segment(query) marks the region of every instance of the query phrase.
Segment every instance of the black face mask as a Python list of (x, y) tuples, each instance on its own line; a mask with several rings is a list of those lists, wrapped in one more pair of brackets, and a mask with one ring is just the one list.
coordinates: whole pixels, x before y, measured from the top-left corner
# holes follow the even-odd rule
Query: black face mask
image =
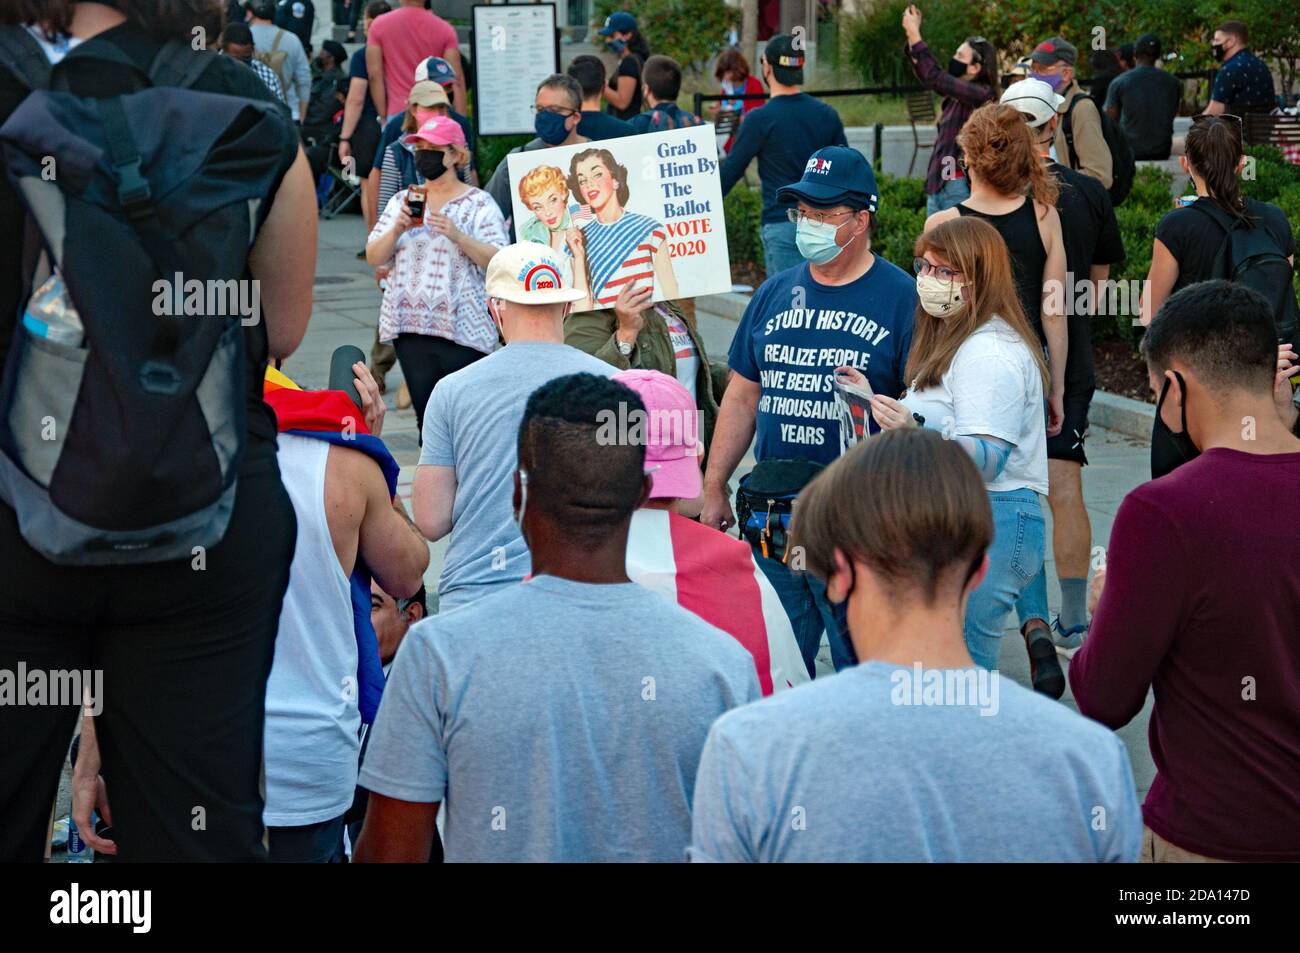
[[(851, 560), (849, 560), (850, 581), (843, 603), (833, 604), (833, 615), (838, 619), (840, 615), (847, 613), (849, 599), (856, 586), (856, 570)], [(860, 661), (846, 626), (841, 638), (846, 657), (852, 666), (857, 666)]]
[(442, 151), (436, 150), (423, 149), (416, 151), (414, 158), (415, 166), (420, 175), (426, 180), (434, 180), (441, 176), (446, 170)]
[(1193, 442), (1188, 431), (1186, 408), (1187, 394), (1185, 381), (1180, 373), (1175, 371), (1174, 376), (1178, 381), (1182, 394), (1181, 419), (1181, 432), (1174, 432), (1166, 426), (1160, 413), (1170, 385), (1170, 379), (1166, 378), (1157, 403), (1152, 442), (1152, 479), (1163, 476), (1200, 455), (1200, 451)]
[(1225, 47), (1221, 44), (1212, 44), (1212, 55), (1216, 61), (1223, 61), (1225, 54)]
[(953, 56), (948, 63), (947, 71), (952, 77), (960, 79), (964, 78), (969, 64), (964, 63)]

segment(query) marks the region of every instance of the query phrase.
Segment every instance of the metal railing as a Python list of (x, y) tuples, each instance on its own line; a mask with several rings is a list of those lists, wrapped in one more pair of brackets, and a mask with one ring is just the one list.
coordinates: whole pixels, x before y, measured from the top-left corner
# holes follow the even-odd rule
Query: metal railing
[[(920, 84), (904, 85), (875, 86), (828, 90), (805, 90), (807, 95), (821, 99), (849, 96), (872, 95), (891, 95), (900, 96), (926, 90), (930, 88)], [(731, 94), (707, 94), (698, 92), (693, 95), (693, 111), (698, 116), (702, 116), (705, 102), (740, 100), (765, 100), (769, 98), (769, 93)], [(874, 137), (872, 162), (874, 167), (879, 167), (883, 146), (883, 123), (878, 122), (873, 125)], [(1208, 79), (1213, 82), (1218, 70), (1211, 70), (1192, 71), (1171, 74), (1180, 80), (1195, 80)], [(1003, 88), (1022, 77), (1007, 74), (1002, 77)], [(1095, 78), (1080, 79), (1076, 82), (1083, 88), (1090, 87)]]

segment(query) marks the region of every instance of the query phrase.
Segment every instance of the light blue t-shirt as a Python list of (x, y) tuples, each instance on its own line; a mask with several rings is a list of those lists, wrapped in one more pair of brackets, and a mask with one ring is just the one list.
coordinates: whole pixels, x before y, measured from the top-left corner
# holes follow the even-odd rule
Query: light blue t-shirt
[(445, 804), (444, 844), (446, 861), (681, 861), (690, 838), (692, 788), (708, 726), (726, 710), (761, 697), (753, 660), (739, 642), (655, 592), (633, 583), (597, 585), (542, 575), (415, 625), (403, 639), (373, 728), (359, 784), (372, 791), (404, 801)]
[(518, 430), (529, 395), (552, 379), (576, 373), (590, 373), (610, 378), (618, 369), (570, 345), (541, 342), (519, 342), (509, 345), (440, 380), (434, 388), (424, 415), (420, 464), (455, 467), (457, 483), (451, 535), (438, 586), (441, 608), (452, 608), (524, 578), (530, 572), (530, 558), (512, 513), (513, 473), (517, 466)]
[(819, 862), (1135, 862), (1143, 827), (1127, 751), (1111, 730), (991, 672), (971, 669), (925, 671), (879, 662), (868, 662), (727, 714), (710, 730), (697, 779), (691, 854), (692, 860)]

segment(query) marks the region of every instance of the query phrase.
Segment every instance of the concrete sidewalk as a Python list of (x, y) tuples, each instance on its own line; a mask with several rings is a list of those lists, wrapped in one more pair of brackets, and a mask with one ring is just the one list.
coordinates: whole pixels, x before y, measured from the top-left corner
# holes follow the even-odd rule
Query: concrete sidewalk
[[(323, 387), (327, 380), (330, 354), (340, 344), (354, 344), (369, 354), (380, 298), (371, 269), (355, 256), (365, 240), (359, 216), (342, 216), (321, 223), (313, 317), (304, 343), (285, 365), (286, 372), (305, 387)], [(1147, 440), (1093, 427), (1086, 444), (1090, 465), (1084, 470), (1084, 492), (1092, 525), (1094, 546), (1106, 546), (1117, 507), (1128, 491), (1149, 478), (1149, 452)], [(388, 412), (383, 436), (402, 467), (400, 492), (408, 498), (418, 452), (414, 413), (394, 410), (392, 400), (402, 377), (397, 367), (389, 376)], [(723, 295), (716, 303), (708, 298), (697, 299), (697, 321), (706, 348), (715, 358), (725, 358), (736, 328), (737, 310)], [(1140, 797), (1144, 796), (1154, 774), (1147, 743), (1148, 708), (1119, 734), (1129, 748)], [(1007, 630), (1000, 664), (1004, 675), (1029, 685), (1028, 661), (1013, 620)], [(431, 595), (435, 590), (446, 544), (445, 539), (433, 545), (433, 557), (426, 578)], [(1050, 546), (1047, 556), (1049, 600), (1053, 613), (1059, 609), (1059, 594)], [(747, 472), (754, 460), (748, 454), (740, 472)], [(830, 659), (824, 647), (821, 662), (828, 668)], [(1074, 707), (1068, 689), (1063, 702)], [(1050, 527), (1051, 513), (1044, 507)]]

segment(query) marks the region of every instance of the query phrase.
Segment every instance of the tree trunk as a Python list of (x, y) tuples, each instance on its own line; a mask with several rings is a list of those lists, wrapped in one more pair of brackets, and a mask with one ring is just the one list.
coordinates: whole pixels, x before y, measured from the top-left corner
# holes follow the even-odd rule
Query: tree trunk
[(741, 0), (742, 18), (740, 36), (740, 50), (750, 65), (751, 72), (755, 75), (760, 75), (757, 58), (758, 0)]

